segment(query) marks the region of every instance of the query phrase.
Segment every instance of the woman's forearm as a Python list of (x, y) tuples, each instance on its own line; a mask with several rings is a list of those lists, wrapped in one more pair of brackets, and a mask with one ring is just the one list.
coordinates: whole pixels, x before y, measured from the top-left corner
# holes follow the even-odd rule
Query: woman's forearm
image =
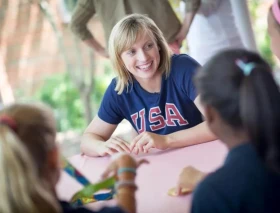
[(104, 146), (104, 144), (105, 140), (101, 137), (91, 133), (84, 133), (81, 140), (81, 150), (85, 155), (94, 157), (98, 157), (101, 155), (99, 154), (101, 150)]
[(168, 135), (167, 134), (168, 140), (168, 147), (171, 148), (178, 148), (193, 145), (202, 143), (214, 140), (218, 139), (217, 138), (210, 130), (205, 121), (193, 127), (188, 129), (172, 133)]

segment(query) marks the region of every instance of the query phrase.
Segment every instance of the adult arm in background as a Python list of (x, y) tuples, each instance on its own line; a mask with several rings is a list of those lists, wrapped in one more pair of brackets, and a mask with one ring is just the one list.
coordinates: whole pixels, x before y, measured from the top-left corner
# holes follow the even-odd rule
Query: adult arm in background
[(181, 46), (182, 44), (182, 42), (186, 37), (188, 33), (194, 18), (196, 14), (199, 9), (201, 4), (201, 0), (184, 0), (185, 4), (185, 13), (181, 28), (176, 37), (176, 39), (179, 45)]
[(213, 13), (218, 7), (220, 4), (221, 0), (183, 0), (185, 3), (185, 13), (181, 29), (178, 33), (176, 37), (176, 39), (179, 45), (181, 45), (183, 40), (185, 39), (188, 33), (193, 22), (193, 20), (195, 16), (199, 11), (200, 8), (200, 10), (202, 15), (206, 16), (206, 17)]
[(91, 18), (95, 15), (96, 11), (95, 10), (94, 1), (92, 0), (79, 0), (72, 15), (71, 21), (70, 24), (71, 31), (81, 40), (88, 46), (98, 53), (99, 54), (105, 57), (108, 57), (108, 54), (106, 50), (95, 38), (92, 34), (87, 27), (87, 24)]

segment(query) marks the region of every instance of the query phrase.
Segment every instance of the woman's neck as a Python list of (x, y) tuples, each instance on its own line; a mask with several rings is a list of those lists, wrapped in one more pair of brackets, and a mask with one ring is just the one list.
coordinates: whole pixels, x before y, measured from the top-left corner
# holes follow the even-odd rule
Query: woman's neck
[(146, 79), (136, 79), (143, 89), (150, 93), (160, 93), (161, 89), (162, 75), (159, 71), (155, 76), (152, 77), (154, 78)]

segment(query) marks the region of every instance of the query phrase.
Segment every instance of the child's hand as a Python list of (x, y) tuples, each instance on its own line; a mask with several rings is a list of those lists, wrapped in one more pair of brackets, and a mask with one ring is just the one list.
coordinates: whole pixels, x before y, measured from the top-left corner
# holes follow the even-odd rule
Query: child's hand
[(147, 160), (143, 159), (139, 161), (137, 161), (132, 157), (128, 154), (120, 153), (122, 154), (117, 154), (116, 153), (117, 157), (113, 156), (113, 158), (115, 158), (103, 173), (101, 178), (105, 178), (111, 176), (117, 176), (118, 169), (123, 168), (132, 168), (136, 169), (142, 164), (147, 164), (149, 163)]
[(112, 137), (104, 143), (102, 143), (100, 148), (99, 155), (101, 156), (112, 155), (119, 152), (123, 152), (130, 153), (130, 149), (128, 143), (122, 139), (118, 137)]
[(130, 146), (130, 150), (133, 151), (133, 149), (137, 148), (138, 151), (142, 152), (147, 153), (149, 149), (154, 148), (160, 149), (163, 150), (168, 148), (168, 145), (167, 136), (163, 135), (159, 135), (154, 133), (148, 132), (143, 132), (134, 138)]
[(182, 189), (184, 188), (188, 189), (193, 190), (197, 185), (206, 175), (206, 173), (204, 173), (191, 166), (188, 166), (183, 169), (179, 177), (178, 183), (176, 189), (176, 193), (177, 195), (181, 195), (182, 193)]

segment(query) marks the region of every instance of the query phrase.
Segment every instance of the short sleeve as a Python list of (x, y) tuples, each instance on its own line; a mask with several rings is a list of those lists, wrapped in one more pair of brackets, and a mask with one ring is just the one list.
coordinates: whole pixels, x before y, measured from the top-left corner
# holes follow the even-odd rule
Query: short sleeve
[(197, 187), (197, 188), (194, 193), (193, 198), (191, 209), (191, 213), (214, 213), (212, 212), (218, 213), (222, 213), (227, 212), (225, 213), (229, 213), (233, 212), (231, 207), (223, 196), (221, 196), (213, 186), (208, 183), (204, 181)]
[(118, 96), (119, 96), (115, 90), (116, 82), (116, 81), (114, 78), (108, 87), (103, 97), (98, 113), (99, 118), (104, 121), (111, 124), (119, 124), (124, 118), (120, 110), (120, 106), (118, 102)]
[(197, 96), (197, 92), (196, 88), (194, 84), (193, 78), (195, 74), (197, 67), (198, 66), (194, 67), (184, 74), (184, 79), (183, 86), (185, 90), (185, 91), (190, 99), (193, 101), (195, 100)]
[(183, 71), (181, 76), (179, 76), (179, 78), (181, 81), (181, 85), (183, 90), (189, 98), (193, 101), (194, 101), (198, 94), (193, 80), (197, 70), (200, 66), (200, 64), (195, 60), (189, 56), (187, 55), (181, 55), (179, 59), (178, 57), (178, 66), (175, 71), (177, 72), (177, 70), (182, 69)]

